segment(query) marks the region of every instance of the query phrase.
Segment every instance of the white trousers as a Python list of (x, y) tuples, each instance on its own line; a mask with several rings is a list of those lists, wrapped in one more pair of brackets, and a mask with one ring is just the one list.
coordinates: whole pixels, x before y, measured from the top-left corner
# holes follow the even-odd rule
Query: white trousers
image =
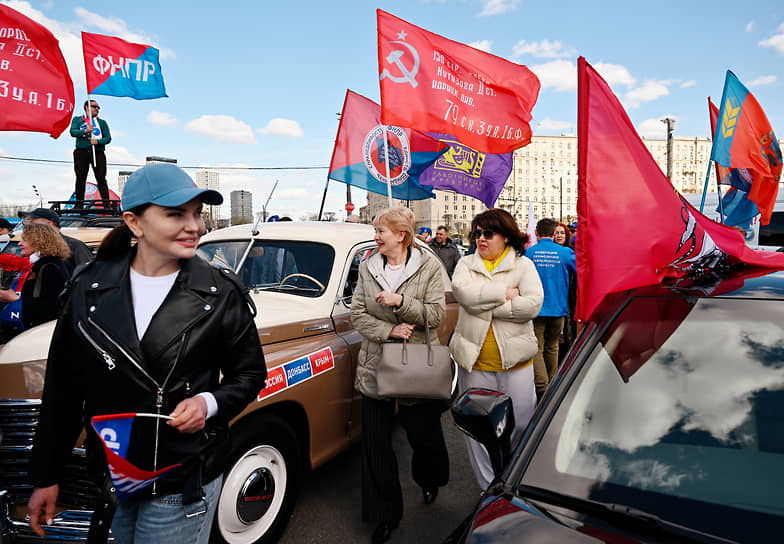
[[(534, 364), (530, 365), (520, 369), (502, 372), (491, 372), (474, 370), (470, 373), (462, 368), (459, 369), (459, 387), (461, 393), (470, 388), (477, 387), (495, 390), (508, 394), (512, 398), (515, 421), (515, 427), (512, 433), (512, 446), (516, 445), (536, 409), (536, 395), (534, 381)], [(489, 455), (483, 445), (467, 436), (464, 436), (467, 445), (468, 455), (476, 478), (479, 485), (483, 490), (487, 488), (494, 477)]]

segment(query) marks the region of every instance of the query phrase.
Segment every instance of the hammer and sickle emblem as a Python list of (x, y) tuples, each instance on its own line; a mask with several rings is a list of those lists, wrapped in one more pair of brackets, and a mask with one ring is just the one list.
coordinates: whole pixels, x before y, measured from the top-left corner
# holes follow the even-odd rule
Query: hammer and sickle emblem
[(414, 89), (419, 85), (415, 78), (419, 68), (420, 62), (419, 56), (416, 50), (409, 44), (403, 41), (392, 41), (389, 43), (399, 44), (405, 47), (410, 52), (414, 59), (414, 67), (410, 70), (404, 65), (401, 58), (406, 51), (400, 50), (395, 50), (390, 53), (386, 59), (388, 63), (396, 65), (403, 76), (397, 77), (392, 75), (386, 67), (380, 75), (380, 80), (386, 77), (397, 83), (402, 83), (409, 82)]

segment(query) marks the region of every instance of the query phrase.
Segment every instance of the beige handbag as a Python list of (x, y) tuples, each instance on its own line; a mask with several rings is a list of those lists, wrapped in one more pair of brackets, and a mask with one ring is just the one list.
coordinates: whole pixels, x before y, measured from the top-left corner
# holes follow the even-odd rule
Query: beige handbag
[(378, 394), (383, 397), (433, 399), (449, 400), (453, 389), (456, 374), (448, 346), (440, 345), (431, 345), (430, 341), (426, 305), (423, 312), (426, 335), (426, 344), (412, 344), (406, 341), (386, 343), (382, 344), (382, 354), (377, 366), (377, 384)]

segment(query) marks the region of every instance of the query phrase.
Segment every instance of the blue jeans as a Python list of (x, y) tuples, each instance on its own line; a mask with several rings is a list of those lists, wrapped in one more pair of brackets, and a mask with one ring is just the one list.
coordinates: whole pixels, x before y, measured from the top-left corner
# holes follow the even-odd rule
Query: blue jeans
[[(132, 544), (136, 543), (151, 544), (207, 544), (221, 489), (222, 476), (203, 486), (205, 500), (184, 507), (182, 503), (182, 494), (176, 494), (154, 497), (140, 501), (124, 501), (119, 504), (113, 519), (111, 530), (117, 544)], [(189, 517), (185, 514), (192, 514), (205, 510), (206, 512)]]

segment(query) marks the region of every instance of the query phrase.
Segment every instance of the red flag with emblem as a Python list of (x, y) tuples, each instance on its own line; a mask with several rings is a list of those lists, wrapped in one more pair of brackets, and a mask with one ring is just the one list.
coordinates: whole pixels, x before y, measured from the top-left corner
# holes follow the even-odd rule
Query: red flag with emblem
[(451, 134), (466, 146), (485, 153), (507, 153), (529, 144), (531, 136), (530, 119), (540, 88), (539, 78), (526, 67), (427, 31), (381, 10), (377, 10), (378, 32), (378, 53), (382, 112), (381, 121), (386, 124), (408, 127), (427, 132)]
[(769, 224), (778, 191), (778, 186), (782, 171), (782, 154), (776, 137), (762, 108), (756, 99), (731, 71), (727, 71), (724, 88), (718, 114), (718, 126), (714, 132), (711, 159), (722, 166), (733, 169), (746, 168), (752, 175), (752, 182), (747, 197), (756, 204), (760, 213), (760, 225)]
[[(737, 263), (774, 268), (784, 268), (784, 253), (750, 250), (736, 229), (715, 222), (702, 215), (676, 192), (647, 149), (617, 98), (604, 80), (581, 56), (578, 62), (578, 221), (580, 228), (576, 249), (578, 277), (577, 319), (587, 321), (606, 295), (659, 282), (666, 277), (677, 277), (722, 269)], [(618, 236), (617, 232), (635, 232), (644, 224), (645, 236)], [(618, 191), (618, 180), (624, 180), (623, 190)]]
[(0, 4), (0, 67), (3, 71), (0, 83), (0, 131), (25, 131), (49, 133), (55, 139), (69, 126), (74, 105), (74, 91), (72, 81), (58, 41), (48, 29), (24, 15), (6, 5)]

